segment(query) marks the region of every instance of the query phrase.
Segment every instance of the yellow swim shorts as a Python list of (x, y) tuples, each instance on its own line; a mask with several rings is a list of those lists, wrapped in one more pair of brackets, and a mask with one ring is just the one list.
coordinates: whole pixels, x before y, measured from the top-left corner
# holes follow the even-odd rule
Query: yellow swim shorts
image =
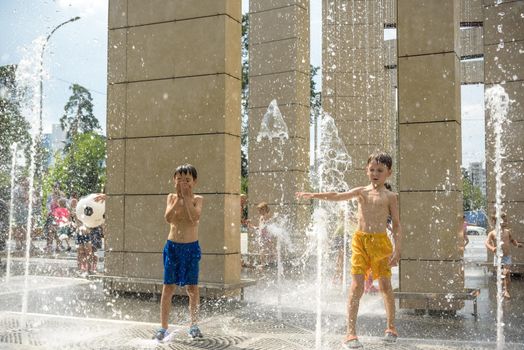
[(389, 265), (389, 259), (393, 251), (393, 248), (391, 242), (386, 233), (368, 233), (361, 231), (356, 231), (353, 235), (352, 241), (351, 272), (352, 275), (363, 274), (367, 279), (370, 269), (374, 280), (381, 277), (391, 277), (391, 268)]

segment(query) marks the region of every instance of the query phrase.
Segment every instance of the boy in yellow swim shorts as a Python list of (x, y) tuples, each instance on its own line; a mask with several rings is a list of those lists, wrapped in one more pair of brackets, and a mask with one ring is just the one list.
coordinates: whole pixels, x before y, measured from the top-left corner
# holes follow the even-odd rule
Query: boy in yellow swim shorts
[[(367, 162), (366, 173), (370, 181), (369, 185), (355, 188), (343, 193), (332, 192), (314, 193), (300, 192), (296, 193), (297, 198), (342, 201), (356, 198), (358, 202), (358, 227), (352, 239), (352, 250), (351, 267), (352, 281), (347, 306), (348, 318), (347, 333), (342, 346), (347, 349), (363, 348), (356, 334), (356, 324), (360, 299), (363, 294), (366, 275), (370, 272), (374, 279), (378, 279), (386, 310), (387, 324), (384, 341), (390, 343), (396, 341), (398, 336), (395, 324), (395, 305), (393, 292), (391, 284), (391, 267), (398, 264), (400, 257), (400, 243), (401, 231), (398, 206), (398, 195), (385, 187), (386, 180), (392, 173), (392, 159), (390, 155), (380, 152), (370, 155)], [(388, 217), (392, 219), (392, 228), (393, 244), (389, 239), (386, 232)]]

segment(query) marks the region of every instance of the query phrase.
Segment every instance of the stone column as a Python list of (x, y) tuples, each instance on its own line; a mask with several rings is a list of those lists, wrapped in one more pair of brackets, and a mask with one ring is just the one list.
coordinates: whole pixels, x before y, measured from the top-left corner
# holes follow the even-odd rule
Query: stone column
[[(397, 10), (398, 48), (399, 164), (400, 210), (403, 233), (399, 280), (400, 291), (409, 292), (462, 292), (464, 288), (462, 221), (461, 141), (460, 88), (460, 64), (457, 49), (459, 30), (459, 0), (398, 0)], [(463, 302), (435, 300), (430, 302), (430, 309), (443, 310), (455, 310), (463, 307)], [(425, 308), (425, 301), (403, 300), (400, 305), (406, 308)]]
[[(509, 122), (504, 129), (502, 139), (506, 151), (502, 160), (503, 173), (502, 177), (503, 187), (502, 210), (506, 212), (515, 240), (524, 241), (524, 191), (523, 187), (524, 173), (524, 39), (524, 21), (522, 17), (524, 10), (524, 1), (506, 1), (484, 0), (484, 50), (485, 90), (498, 84), (506, 91), (511, 101), (507, 117)], [(488, 214), (494, 213), (495, 191), (495, 176), (494, 165), (495, 155), (493, 117), (486, 108), (486, 160), (488, 203)], [(524, 249), (512, 249), (512, 260), (516, 266), (512, 271), (524, 273)]]
[[(309, 0), (251, 0), (249, 4), (250, 37), (249, 41), (249, 217), (256, 220), (257, 216), (256, 205), (261, 202), (267, 202), (272, 210), (288, 216), (291, 227), (295, 227), (298, 237), (303, 239), (304, 235), (302, 229), (308, 220), (309, 207), (295, 202), (294, 193), (308, 188), (309, 184), (308, 172), (309, 168), (310, 69), (309, 32)], [(260, 130), (262, 119), (272, 99), (276, 100), (288, 129), (289, 139), (283, 141), (263, 139), (258, 143), (257, 136)]]
[[(199, 173), (198, 182), (195, 192), (204, 196), (204, 206), (200, 223), (199, 238), (203, 253), (201, 263), (201, 281), (221, 284), (238, 282), (240, 278), (239, 198), (240, 184), (240, 66), (241, 0), (204, 0), (200, 1), (172, 0), (143, 1), (139, 0), (109, 0), (109, 11), (107, 145), (108, 149), (107, 172), (107, 236), (106, 275), (127, 278), (138, 281), (142, 278), (161, 280), (163, 272), (162, 249), (170, 228), (163, 219), (167, 194), (174, 191), (172, 179), (175, 167), (186, 162), (195, 165)], [(138, 291), (152, 287), (135, 284), (132, 289)]]
[(384, 55), (384, 29), (386, 8), (381, 0), (323, 0), (323, 69), (322, 102), (324, 111), (330, 114), (334, 119), (341, 137), (352, 159), (352, 166), (346, 177), (346, 181), (350, 187), (362, 185), (368, 181), (365, 172), (368, 156), (378, 149), (390, 152), (391, 134), (395, 128), (391, 123), (386, 111), (389, 106), (385, 97), (386, 73)]

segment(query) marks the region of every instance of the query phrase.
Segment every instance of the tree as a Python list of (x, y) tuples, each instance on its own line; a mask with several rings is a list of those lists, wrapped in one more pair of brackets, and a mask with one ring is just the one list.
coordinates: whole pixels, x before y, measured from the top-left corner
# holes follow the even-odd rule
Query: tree
[(320, 114), (321, 106), (321, 92), (317, 90), (315, 79), (318, 74), (320, 67), (316, 67), (310, 64), (310, 123), (314, 123), (314, 118)]
[(10, 194), (10, 186), (12, 155), (12, 150), (11, 146), (16, 142), (18, 145), (17, 149), (25, 153), (27, 160), (30, 152), (31, 139), (29, 131), (30, 125), (21, 114), (20, 109), (20, 103), (17, 97), (17, 90), (15, 73), (17, 69), (15, 65), (0, 66), (0, 198), (9, 202)]
[(247, 193), (248, 162), (248, 136), (249, 130), (248, 107), (249, 85), (249, 55), (248, 57), (249, 50), (249, 17), (247, 13), (242, 16), (242, 38), (241, 36), (242, 72), (241, 99), (241, 176), (243, 185), (242, 188), (243, 193)]
[(486, 208), (486, 199), (479, 187), (474, 185), (471, 180), (468, 172), (466, 169), (462, 168), (463, 194), (463, 210), (466, 211), (476, 210)]
[(49, 169), (49, 173), (45, 180), (45, 186), (44, 191), (47, 196), (52, 190), (54, 184), (59, 184), (61, 190), (67, 193), (75, 192), (80, 196), (86, 195), (92, 193), (101, 192), (105, 184), (106, 179), (105, 168), (106, 146), (105, 137), (92, 132), (77, 134), (73, 139), (70, 147), (66, 154), (57, 153), (54, 166)]
[(94, 131), (99, 130), (100, 126), (98, 120), (93, 113), (93, 104), (91, 94), (87, 89), (77, 83), (70, 86), (72, 94), (64, 108), (65, 114), (61, 117), (60, 122), (61, 127), (66, 133), (66, 151), (69, 146), (76, 135), (80, 133), (88, 133)]

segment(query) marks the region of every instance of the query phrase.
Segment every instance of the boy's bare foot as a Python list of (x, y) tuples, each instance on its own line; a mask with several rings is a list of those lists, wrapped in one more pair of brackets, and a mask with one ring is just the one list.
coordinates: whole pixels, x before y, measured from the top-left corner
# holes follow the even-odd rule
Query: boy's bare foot
[(503, 295), (504, 297), (509, 299), (511, 297), (508, 291), (506, 289), (503, 293)]
[(394, 343), (397, 341), (398, 335), (396, 331), (391, 329), (387, 329), (385, 332), (385, 337), (384, 335), (383, 341), (387, 343)]
[(354, 349), (363, 348), (363, 346), (358, 339), (358, 337), (356, 336), (350, 336), (346, 338), (346, 339), (342, 344), (343, 349)]

